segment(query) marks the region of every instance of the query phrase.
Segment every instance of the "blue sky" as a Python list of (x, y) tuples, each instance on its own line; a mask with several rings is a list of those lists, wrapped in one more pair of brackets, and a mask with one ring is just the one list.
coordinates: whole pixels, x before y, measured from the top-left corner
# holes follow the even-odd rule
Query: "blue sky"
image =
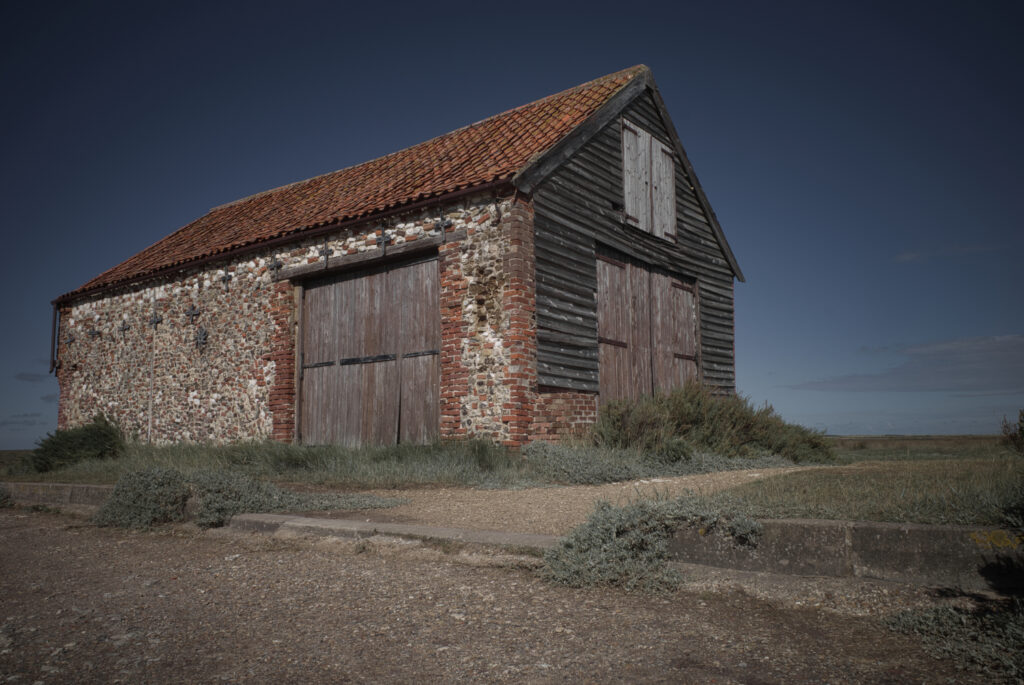
[(1024, 190), (1024, 4), (1016, 0), (967, 2), (751, 2), (705, 3), (507, 3), (368, 3), (358, 10), (340, 2), (53, 3), (0, 8), (0, 138), (0, 224), (8, 244), (0, 271), (5, 298), (0, 363), (0, 449), (24, 448), (55, 427), (57, 383), (47, 372), (51, 301), (223, 202), (370, 159), (638, 62), (650, 65), (677, 129), (748, 280), (736, 287), (738, 388), (756, 403), (770, 402), (785, 418), (838, 434), (997, 433), (1000, 419), (1024, 406)]

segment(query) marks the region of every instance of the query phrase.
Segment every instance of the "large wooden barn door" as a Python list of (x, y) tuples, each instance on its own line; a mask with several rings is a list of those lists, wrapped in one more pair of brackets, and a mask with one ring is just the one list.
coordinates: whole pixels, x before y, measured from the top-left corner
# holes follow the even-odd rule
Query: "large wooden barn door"
[(402, 442), (428, 442), (437, 437), (439, 422), (439, 353), (440, 343), (439, 276), (436, 258), (326, 278), (304, 289), (302, 345), (301, 436), (305, 444), (386, 445)]
[(666, 392), (683, 386), (687, 380), (698, 377), (697, 313), (694, 285), (646, 266), (599, 254), (597, 265), (598, 293), (599, 390), (601, 403), (623, 399), (633, 399), (658, 392)]

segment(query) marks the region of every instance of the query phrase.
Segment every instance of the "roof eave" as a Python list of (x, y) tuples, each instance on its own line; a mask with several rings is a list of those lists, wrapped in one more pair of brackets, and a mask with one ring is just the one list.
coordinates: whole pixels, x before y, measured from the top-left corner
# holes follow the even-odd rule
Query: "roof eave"
[(316, 237), (362, 223), (379, 220), (384, 217), (444, 203), (468, 195), (480, 192), (495, 191), (505, 188), (512, 190), (514, 186), (508, 177), (500, 177), (489, 181), (362, 215), (304, 227), (284, 233), (275, 237), (249, 243), (171, 265), (152, 271), (88, 288), (81, 288), (62, 294), (50, 302), (58, 307), (74, 301), (149, 281), (153, 281), (216, 261), (226, 260), (260, 250), (304, 239)]
[(535, 156), (512, 177), (512, 182), (521, 193), (529, 195), (560, 166), (594, 137), (606, 125), (620, 115), (623, 110), (653, 82), (651, 72), (648, 67), (642, 65), (637, 75), (629, 81), (625, 85), (571, 132), (551, 147)]

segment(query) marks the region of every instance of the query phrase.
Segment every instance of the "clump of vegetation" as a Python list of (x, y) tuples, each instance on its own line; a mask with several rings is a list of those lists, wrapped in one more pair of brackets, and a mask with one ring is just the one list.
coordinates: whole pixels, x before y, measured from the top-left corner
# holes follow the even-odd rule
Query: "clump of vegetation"
[(144, 470), (126, 473), (118, 480), (111, 495), (94, 517), (94, 522), (102, 526), (113, 526), (137, 529), (148, 529), (155, 525), (183, 520), (190, 491), (184, 476), (174, 469), (151, 468)]
[(793, 465), (788, 460), (768, 454), (755, 457), (726, 457), (709, 453), (695, 453), (674, 461), (665, 460), (661, 455), (632, 448), (625, 448), (538, 442), (527, 444), (523, 451), (527, 472), (543, 482), (577, 485), (592, 485), (644, 478), (687, 475), (738, 469), (767, 468)]
[(1001, 523), (1011, 529), (1024, 533), (1024, 475), (1021, 475), (1013, 485), (1009, 495), (1005, 499), (1002, 509), (1002, 519)]
[(333, 445), (315, 446), (285, 444), (268, 441), (219, 445), (188, 443), (161, 445), (129, 443), (123, 457), (117, 460), (87, 459), (46, 475), (45, 479), (65, 482), (112, 483), (123, 473), (157, 466), (176, 469), (186, 474), (202, 471), (229, 471), (243, 473), (254, 478), (336, 485), (348, 488), (392, 488), (423, 484), (503, 486), (531, 482), (522, 459), (505, 447), (481, 440), (461, 440), (427, 445), (402, 444), (389, 446), (346, 447)]
[(183, 521), (186, 516), (186, 505), (191, 496), (195, 501), (195, 519), (198, 526), (206, 528), (225, 525), (235, 514), (281, 511), (307, 511), (329, 509), (351, 510), (397, 506), (406, 500), (362, 494), (322, 495), (296, 493), (240, 473), (227, 471), (197, 471), (186, 475), (174, 469), (151, 468), (122, 474), (110, 497), (93, 519), (98, 525), (145, 529), (164, 523)]
[(632, 401), (621, 401), (608, 404), (602, 410), (592, 432), (594, 443), (601, 446), (636, 449), (654, 455), (664, 462), (671, 463), (686, 459), (697, 452), (709, 452), (729, 457), (752, 457), (767, 454), (780, 456), (795, 462), (820, 462), (832, 459), (832, 448), (823, 433), (785, 422), (769, 405), (755, 409), (746, 398), (738, 395), (715, 395), (707, 388), (697, 383), (688, 383), (685, 387), (668, 394)]
[(676, 588), (681, 580), (680, 574), (668, 565), (670, 539), (678, 528), (685, 525), (696, 527), (707, 533), (717, 529), (733, 537), (737, 544), (755, 545), (762, 529), (738, 502), (730, 501), (715, 505), (691, 495), (670, 500), (641, 500), (619, 508), (601, 501), (588, 519), (562, 540), (559, 546), (547, 552), (541, 573), (546, 579), (573, 587), (607, 585), (651, 592), (670, 591)]
[(64, 467), (85, 460), (104, 460), (120, 457), (125, 451), (125, 443), (119, 427), (102, 415), (97, 415), (91, 422), (82, 426), (66, 430), (57, 430), (41, 440), (31, 456), (33, 467), (38, 472), (45, 472)]
[(4, 508), (8, 507), (13, 506), (13, 499), (9, 490), (4, 484), (0, 484), (0, 508)]
[(921, 636), (926, 651), (939, 658), (952, 658), (959, 668), (982, 673), (989, 677), (1016, 681), (1024, 677), (1024, 599), (1017, 597), (1009, 600), (990, 603), (972, 610), (952, 607), (941, 607), (924, 610), (901, 612), (888, 620), (889, 627), (898, 632)]
[(1024, 455), (1024, 409), (1020, 409), (1018, 420), (1016, 424), (1009, 423), (1004, 416), (1002, 423), (1002, 433), (1006, 444), (1020, 455)]
[(342, 509), (346, 510), (393, 507), (406, 501), (395, 498), (385, 498), (363, 494), (325, 495), (302, 494), (283, 489), (271, 483), (258, 480), (237, 472), (219, 471), (207, 471), (192, 474), (189, 479), (198, 504), (195, 516), (196, 524), (204, 528), (224, 526), (235, 514), (283, 511), (307, 511), (327, 509)]
[(523, 449), (523, 456), (527, 465), (541, 480), (567, 484), (600, 484), (641, 478), (652, 475), (642, 462), (642, 455), (630, 450), (611, 448), (571, 446), (557, 443), (532, 442)]

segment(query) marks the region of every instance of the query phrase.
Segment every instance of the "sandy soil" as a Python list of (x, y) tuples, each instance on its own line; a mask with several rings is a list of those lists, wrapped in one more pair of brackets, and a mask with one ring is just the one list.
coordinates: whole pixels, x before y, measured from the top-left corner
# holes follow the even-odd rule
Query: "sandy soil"
[(887, 632), (877, 617), (901, 607), (939, 601), (923, 591), (889, 585), (817, 579), (800, 580), (695, 571), (684, 588), (669, 596), (643, 596), (605, 589), (576, 590), (545, 584), (527, 567), (536, 560), (471, 550), (452, 554), (414, 542), (383, 539), (357, 541), (283, 540), (222, 530), (201, 532), (187, 524), (144, 534), (97, 528), (67, 516), (8, 509), (0, 511), (0, 681), (16, 683), (345, 682), (494, 682), (855, 683), (970, 682), (950, 664), (927, 657), (913, 639)]
[(821, 467), (809, 466), (720, 472), (671, 478), (661, 478), (593, 486), (544, 487), (515, 490), (483, 490), (464, 488), (441, 488), (373, 491), (376, 495), (407, 498), (410, 502), (392, 509), (355, 513), (346, 511), (324, 512), (315, 515), (349, 518), (355, 516), (382, 522), (402, 522), (485, 530), (503, 530), (526, 533), (563, 535), (586, 519), (598, 501), (604, 500), (614, 504), (623, 504), (643, 496), (675, 496), (687, 491), (710, 493), (776, 474)]

